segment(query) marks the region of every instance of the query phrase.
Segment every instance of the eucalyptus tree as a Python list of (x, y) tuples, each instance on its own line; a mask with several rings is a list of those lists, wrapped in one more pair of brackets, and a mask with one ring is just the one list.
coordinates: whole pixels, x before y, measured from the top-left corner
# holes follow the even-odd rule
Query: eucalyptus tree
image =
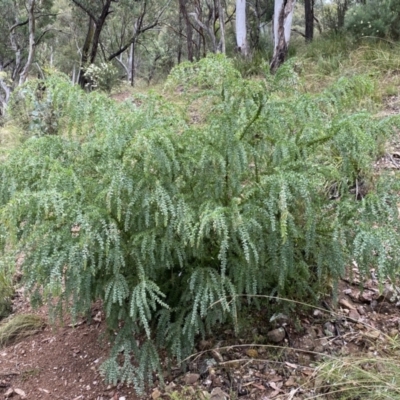
[(270, 67), (271, 72), (274, 73), (285, 60), (287, 55), (290, 38), (292, 21), (296, 0), (275, 0), (275, 4), (273, 22), (274, 44), (274, 52)]
[[(114, 34), (109, 30), (108, 41), (111, 45), (106, 50), (107, 54), (106, 57), (108, 61), (117, 60), (124, 68), (129, 78), (130, 83), (133, 87), (135, 76), (135, 60), (136, 48), (139, 40), (145, 33), (160, 27), (163, 17), (172, 0), (166, 0), (162, 1), (156, 0), (144, 0), (132, 3), (132, 1), (126, 0), (120, 0), (120, 9), (110, 26)], [(124, 62), (123, 55), (129, 49), (129, 53), (126, 62)]]
[(229, 12), (226, 4), (224, 4), (222, 0), (194, 0), (191, 5), (190, 10), (192, 10), (188, 14), (191, 18), (193, 28), (196, 32), (194, 42), (197, 52), (197, 58), (204, 57), (209, 49), (214, 53), (220, 52), (225, 53), (226, 44), (225, 27), (234, 17), (235, 11)]
[(236, 0), (236, 35), (237, 49), (243, 56), (247, 57), (249, 54), (249, 48), (247, 40), (247, 35), (246, 12), (246, 0)]
[(83, 88), (87, 83), (87, 79), (84, 72), (88, 64), (93, 64), (95, 61), (100, 43), (100, 36), (102, 32), (108, 16), (112, 13), (112, 3), (118, 3), (118, 0), (105, 0), (101, 1), (95, 0), (71, 0), (75, 5), (87, 15), (87, 31), (85, 41), (82, 48), (80, 71), (79, 78), (79, 83)]

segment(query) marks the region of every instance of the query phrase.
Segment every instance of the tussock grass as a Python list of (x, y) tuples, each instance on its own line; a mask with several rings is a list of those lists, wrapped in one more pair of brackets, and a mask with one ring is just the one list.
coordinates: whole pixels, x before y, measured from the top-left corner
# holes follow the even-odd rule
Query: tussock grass
[(0, 326), (0, 347), (3, 347), (27, 337), (28, 337), (36, 333), (43, 327), (44, 323), (43, 319), (39, 316), (32, 314), (20, 314), (12, 317), (4, 321)]
[(377, 356), (353, 355), (344, 357), (332, 358), (319, 365), (315, 372), (315, 388), (318, 394), (311, 398), (338, 399), (352, 399), (375, 400), (389, 399), (394, 400), (400, 399), (400, 361), (398, 355), (393, 355), (385, 357)]

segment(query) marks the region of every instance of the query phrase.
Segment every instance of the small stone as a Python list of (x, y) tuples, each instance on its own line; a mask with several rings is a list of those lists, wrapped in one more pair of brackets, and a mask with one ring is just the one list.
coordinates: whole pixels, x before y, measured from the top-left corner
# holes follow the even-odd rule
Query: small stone
[(365, 310), (363, 306), (359, 306), (358, 308), (357, 306), (357, 310), (360, 315), (364, 315), (366, 314)]
[(345, 308), (350, 310), (354, 310), (355, 308), (350, 302), (343, 298), (339, 300), (339, 304)]
[(284, 328), (278, 328), (268, 332), (267, 336), (270, 341), (276, 343), (283, 341), (286, 336), (286, 333)]
[(389, 332), (389, 336), (392, 338), (395, 338), (398, 334), (399, 333), (398, 329), (393, 328), (393, 330), (392, 328)]
[(229, 395), (224, 392), (221, 388), (217, 387), (212, 390), (210, 400), (227, 400), (229, 399)]
[(396, 291), (393, 285), (389, 284), (386, 284), (384, 289), (383, 290), (382, 295), (381, 293), (377, 299), (379, 301), (383, 301), (385, 300), (390, 302), (393, 303), (396, 301)]
[(158, 389), (156, 389), (152, 392), (151, 396), (153, 400), (156, 400), (160, 398), (162, 394)]
[(369, 291), (365, 291), (361, 293), (360, 292), (359, 300), (362, 302), (367, 303), (371, 303), (373, 299), (373, 293)]
[(184, 378), (184, 381), (186, 385), (190, 385), (196, 383), (200, 378), (200, 374), (193, 373), (189, 373), (191, 374), (187, 374)]
[(175, 387), (176, 387), (176, 384), (174, 382), (170, 382), (169, 384), (165, 386), (165, 392), (168, 393), (172, 392)]
[(321, 310), (317, 309), (313, 311), (313, 316), (316, 318), (321, 318), (325, 315), (324, 314)]
[(358, 321), (360, 318), (360, 316), (357, 310), (355, 309), (351, 309), (353, 310), (350, 310), (349, 314), (349, 318), (354, 319), (352, 320)]

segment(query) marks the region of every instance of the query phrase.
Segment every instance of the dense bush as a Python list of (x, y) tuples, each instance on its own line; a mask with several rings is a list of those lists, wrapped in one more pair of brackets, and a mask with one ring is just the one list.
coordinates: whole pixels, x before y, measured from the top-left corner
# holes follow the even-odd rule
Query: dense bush
[[(316, 298), (328, 280), (336, 281), (350, 261), (356, 260), (364, 273), (374, 264), (381, 276), (393, 272), (399, 261), (398, 219), (396, 201), (392, 194), (397, 188), (373, 174), (372, 163), (391, 130), (392, 120), (379, 120), (362, 111), (355, 112), (361, 99), (374, 93), (374, 85), (365, 77), (342, 79), (320, 95), (303, 94), (301, 81), (289, 63), (264, 81), (243, 80), (224, 56), (214, 56), (193, 64), (183, 64), (173, 71), (168, 84), (168, 91), (183, 97), (180, 108), (153, 94), (142, 98), (140, 108), (129, 102), (118, 104), (99, 93), (85, 93), (62, 78), (54, 76), (46, 82), (46, 93), (58, 115), (58, 134), (31, 138), (10, 154), (0, 168), (0, 232), (3, 245), (12, 241), (25, 255), (23, 271), (33, 302), (49, 300), (53, 311), (61, 313), (65, 309), (76, 315), (89, 309), (94, 299), (102, 299), (109, 329), (115, 333), (112, 353), (102, 367), (108, 379), (133, 381), (139, 391), (152, 376), (152, 371), (161, 369), (157, 352), (162, 349), (179, 361), (191, 353), (196, 339), (226, 321), (235, 322), (240, 313), (243, 296), (258, 294), (278, 295), (293, 298)], [(355, 194), (351, 187), (362, 184), (370, 190)]]
[(397, 41), (400, 37), (400, 28), (399, 24), (400, 20), (400, 0), (369, 0), (364, 4), (357, 4), (350, 9), (346, 15), (345, 28), (357, 37), (388, 37)]

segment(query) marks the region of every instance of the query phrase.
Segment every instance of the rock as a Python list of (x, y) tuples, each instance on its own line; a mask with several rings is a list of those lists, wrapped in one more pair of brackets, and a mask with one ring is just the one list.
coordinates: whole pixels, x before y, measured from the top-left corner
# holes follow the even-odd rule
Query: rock
[(339, 300), (339, 304), (345, 308), (349, 310), (354, 310), (355, 308), (349, 301), (343, 298)]
[(165, 392), (168, 393), (172, 392), (176, 386), (177, 385), (173, 382), (170, 382), (169, 384), (165, 386)]
[(350, 318), (356, 321), (357, 321), (361, 318), (357, 310), (356, 309), (352, 309), (351, 311), (350, 309), (349, 318)]
[(217, 387), (213, 389), (211, 393), (210, 400), (227, 400), (229, 399), (229, 395), (227, 394), (218, 387)]
[(283, 341), (286, 336), (286, 332), (284, 328), (281, 327), (268, 332), (267, 336), (270, 341), (274, 343), (278, 343), (282, 341)]
[(313, 311), (313, 316), (316, 318), (322, 318), (325, 314), (325, 313), (318, 309), (317, 309)]
[(379, 301), (383, 301), (385, 300), (390, 302), (393, 303), (396, 301), (397, 294), (395, 289), (393, 285), (387, 283), (383, 291), (379, 296), (377, 299)]
[(365, 310), (363, 306), (359, 306), (358, 308), (357, 306), (357, 310), (360, 315), (364, 315), (366, 314)]
[(162, 394), (158, 389), (156, 389), (152, 392), (151, 396), (153, 400), (156, 400), (160, 398)]
[(184, 378), (184, 381), (186, 385), (191, 385), (197, 382), (200, 378), (200, 374), (193, 373), (189, 373), (191, 374), (187, 374)]
[(398, 329), (394, 328), (393, 328), (389, 331), (389, 335), (391, 338), (395, 338), (399, 333)]
[(359, 301), (366, 303), (371, 303), (373, 299), (373, 293), (370, 291), (365, 291), (361, 293), (360, 293), (359, 297)]

